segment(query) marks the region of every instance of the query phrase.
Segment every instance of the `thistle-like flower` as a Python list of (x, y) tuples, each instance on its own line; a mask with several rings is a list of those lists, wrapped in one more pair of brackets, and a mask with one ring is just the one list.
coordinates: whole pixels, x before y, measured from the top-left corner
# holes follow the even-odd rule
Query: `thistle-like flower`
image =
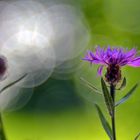
[(107, 49), (102, 48), (98, 47), (97, 47), (95, 51), (95, 53), (91, 51), (88, 51), (86, 55), (83, 59), (84, 60), (90, 62), (92, 64), (98, 64), (100, 65), (98, 69), (98, 75), (102, 76), (102, 71), (105, 66), (107, 69), (105, 76), (106, 81), (110, 84), (116, 85), (121, 79), (121, 67), (128, 65), (129, 66), (136, 67), (140, 67), (140, 56), (137, 56), (137, 52), (134, 48), (128, 51), (123, 48), (113, 48), (107, 47)]
[[(87, 53), (83, 60), (90, 62), (92, 64), (98, 64), (100, 65), (98, 69), (98, 75), (102, 76), (102, 71), (104, 67), (106, 67), (106, 71), (105, 76), (104, 75), (106, 82), (104, 82), (104, 78), (101, 78), (101, 85), (102, 89), (101, 93), (104, 97), (105, 103), (111, 118), (112, 129), (110, 126), (107, 120), (103, 114), (100, 108), (96, 103), (95, 106), (98, 112), (100, 120), (101, 120), (103, 127), (111, 140), (116, 140), (116, 136), (115, 117), (115, 108), (121, 104), (127, 101), (134, 92), (138, 86), (138, 84), (136, 84), (131, 88), (129, 92), (118, 101), (116, 102), (115, 98), (116, 94), (116, 86), (118, 82), (122, 79), (121, 68), (122, 67), (127, 65), (133, 67), (140, 67), (140, 56), (137, 56), (137, 50), (133, 48), (134, 49), (129, 50), (122, 48), (113, 48), (107, 47), (106, 49), (98, 47), (97, 47), (95, 52), (89, 51)], [(86, 81), (85, 83), (95, 91), (95, 92), (99, 91), (97, 88), (90, 83)], [(126, 86), (126, 78), (124, 77), (123, 81), (120, 87), (120, 88), (117, 89), (120, 90)], [(138, 138), (140, 135), (137, 135), (135, 139), (139, 139)], [(106, 85), (107, 82), (109, 85), (109, 86)]]

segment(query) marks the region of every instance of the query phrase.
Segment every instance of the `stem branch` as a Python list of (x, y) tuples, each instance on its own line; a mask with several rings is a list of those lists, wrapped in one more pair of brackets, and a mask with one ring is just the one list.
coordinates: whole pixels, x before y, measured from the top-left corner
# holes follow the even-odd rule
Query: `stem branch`
[(111, 116), (112, 126), (113, 139), (111, 140), (116, 140), (116, 133), (115, 120), (115, 87), (116, 86), (112, 85), (110, 87), (110, 92), (112, 97), (113, 103), (112, 118)]
[(6, 137), (4, 129), (3, 121), (2, 120), (2, 113), (0, 113), (0, 140), (7, 140)]

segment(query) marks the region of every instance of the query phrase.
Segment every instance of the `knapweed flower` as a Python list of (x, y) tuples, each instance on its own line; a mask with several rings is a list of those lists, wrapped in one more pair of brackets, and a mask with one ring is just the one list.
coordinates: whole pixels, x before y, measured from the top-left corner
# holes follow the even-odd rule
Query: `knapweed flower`
[(107, 70), (105, 76), (106, 81), (110, 84), (116, 85), (121, 79), (121, 67), (128, 65), (128, 66), (135, 67), (140, 67), (140, 56), (137, 56), (137, 50), (134, 48), (130, 50), (129, 50), (122, 48), (116, 47), (114, 48), (108, 47), (105, 49), (106, 48), (97, 47), (95, 51), (96, 52), (88, 51), (86, 55), (83, 59), (84, 60), (90, 62), (92, 64), (98, 64), (100, 65), (98, 69), (98, 75), (102, 76), (102, 71), (105, 66)]

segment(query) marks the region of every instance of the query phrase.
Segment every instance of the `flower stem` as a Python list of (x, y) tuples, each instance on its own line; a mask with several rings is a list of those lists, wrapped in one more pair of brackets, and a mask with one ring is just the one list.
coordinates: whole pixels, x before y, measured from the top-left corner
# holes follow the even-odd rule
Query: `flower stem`
[(2, 113), (0, 113), (0, 140), (7, 140), (6, 137), (4, 129), (3, 121), (2, 120)]
[(112, 97), (114, 107), (113, 105), (113, 107), (111, 120), (112, 122), (112, 127), (113, 139), (111, 140), (116, 140), (116, 133), (115, 120), (115, 86), (111, 84), (110, 88), (110, 92)]

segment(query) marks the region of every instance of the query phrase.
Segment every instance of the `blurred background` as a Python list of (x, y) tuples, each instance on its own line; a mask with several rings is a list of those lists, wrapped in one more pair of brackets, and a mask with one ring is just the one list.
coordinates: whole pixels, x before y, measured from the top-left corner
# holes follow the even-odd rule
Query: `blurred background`
[[(2, 82), (1, 86), (8, 82), (13, 80), (25, 73), (29, 73), (25, 80), (2, 94), (0, 98), (0, 106), (3, 113), (3, 117), (5, 132), (8, 140), (109, 140), (102, 127), (96, 111), (94, 107), (94, 103), (98, 103), (109, 121), (109, 117), (102, 97), (88, 89), (80, 80), (81, 76), (100, 89), (100, 78), (96, 74), (97, 66), (91, 66), (87, 63), (81, 60), (88, 49), (93, 50), (97, 45), (104, 46), (122, 46), (128, 48), (136, 47), (139, 51), (140, 41), (140, 0), (134, 0), (62, 0), (0, 0), (0, 35), (1, 53), (5, 55), (9, 61), (9, 80)], [(140, 87), (133, 96), (124, 104), (118, 107), (116, 111), (117, 134), (118, 140), (133, 140), (136, 135), (140, 130)], [(117, 99), (124, 95), (135, 83), (139, 82), (140, 76), (140, 68), (135, 68), (126, 67), (121, 70), (127, 81), (127, 87), (121, 93), (117, 92)]]

